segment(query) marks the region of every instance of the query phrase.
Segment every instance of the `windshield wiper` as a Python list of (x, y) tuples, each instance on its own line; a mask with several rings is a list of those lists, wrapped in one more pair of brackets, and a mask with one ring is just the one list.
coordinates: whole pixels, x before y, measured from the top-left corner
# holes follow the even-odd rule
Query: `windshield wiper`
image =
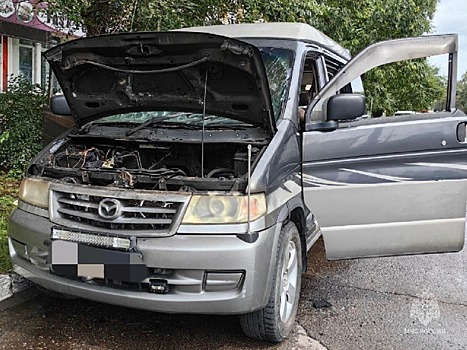
[(174, 114), (162, 116), (156, 116), (150, 119), (149, 119), (138, 126), (126, 132), (125, 136), (129, 136), (140, 130), (152, 125), (158, 124), (166, 120), (177, 117), (187, 114), (188, 113), (176, 113), (178, 114)]
[(206, 124), (205, 127), (207, 129), (222, 129), (237, 130), (241, 130), (249, 128), (254, 127), (254, 125), (245, 123), (237, 124)]
[(126, 121), (113, 121), (103, 122), (93, 121), (84, 125), (79, 129), (78, 134), (85, 134), (89, 133), (91, 127), (94, 126), (108, 125), (111, 126), (120, 126), (135, 125), (135, 124), (139, 125), (140, 124), (136, 122)]
[(170, 122), (164, 123), (162, 122), (157, 124), (161, 126), (162, 127), (167, 128), (171, 128), (190, 129), (201, 129), (202, 127), (202, 125), (189, 123), (183, 122)]

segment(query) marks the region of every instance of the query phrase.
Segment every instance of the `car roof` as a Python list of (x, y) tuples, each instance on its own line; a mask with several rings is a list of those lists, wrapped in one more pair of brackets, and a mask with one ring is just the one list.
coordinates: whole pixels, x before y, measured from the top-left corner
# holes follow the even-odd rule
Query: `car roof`
[(275, 22), (271, 23), (256, 23), (234, 24), (193, 27), (176, 29), (179, 31), (204, 32), (228, 37), (237, 38), (251, 38), (274, 39), (296, 40), (315, 43), (338, 55), (347, 60), (351, 58), (350, 52), (323, 33), (310, 25), (302, 23)]

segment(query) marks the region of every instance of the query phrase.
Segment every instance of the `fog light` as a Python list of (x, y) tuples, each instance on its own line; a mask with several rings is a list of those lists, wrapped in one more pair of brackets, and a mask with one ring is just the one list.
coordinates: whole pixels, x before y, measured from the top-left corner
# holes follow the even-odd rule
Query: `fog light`
[(168, 293), (169, 289), (169, 287), (166, 280), (160, 280), (150, 279), (149, 282), (149, 290), (151, 293), (164, 294)]
[(227, 272), (215, 271), (207, 271), (205, 279), (205, 292), (219, 292), (235, 290), (240, 288), (244, 278), (244, 271), (231, 271)]

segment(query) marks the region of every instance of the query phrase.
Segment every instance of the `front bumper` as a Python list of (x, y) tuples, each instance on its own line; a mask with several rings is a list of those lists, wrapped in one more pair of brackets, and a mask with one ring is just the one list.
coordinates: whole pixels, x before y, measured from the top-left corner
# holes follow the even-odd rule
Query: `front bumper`
[(238, 314), (250, 312), (261, 308), (267, 305), (275, 262), (275, 248), (280, 230), (279, 224), (258, 233), (260, 237), (253, 243), (247, 243), (233, 235), (177, 235), (160, 238), (142, 238), (137, 240), (137, 250), (142, 253), (144, 262), (154, 273), (153, 277), (167, 280), (169, 288), (168, 294), (153, 294), (140, 285), (136, 288), (102, 283), (96, 284), (94, 280), (86, 281), (66, 278), (50, 272), (48, 262), (48, 247), (43, 243), (49, 240), (53, 224), (46, 218), (29, 213), (17, 208), (10, 217), (9, 234), (9, 249), (15, 272), (48, 289), (62, 293), (97, 301), (129, 307), (165, 312), (217, 314)]

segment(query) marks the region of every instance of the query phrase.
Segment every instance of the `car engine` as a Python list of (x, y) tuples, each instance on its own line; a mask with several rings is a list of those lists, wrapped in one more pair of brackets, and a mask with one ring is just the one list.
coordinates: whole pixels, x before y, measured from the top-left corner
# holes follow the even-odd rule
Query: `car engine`
[[(247, 145), (234, 143), (205, 143), (204, 148), (204, 166), (202, 170), (202, 144), (184, 143), (169, 143), (111, 142), (107, 139), (102, 142), (91, 141), (87, 142), (75, 142), (69, 139), (58, 147), (52, 147), (47, 161), (42, 161), (43, 165), (35, 164), (31, 172), (75, 183), (148, 189), (171, 190), (200, 190), (219, 189), (218, 182), (225, 183), (220, 187), (231, 190), (230, 186), (244, 187), (248, 165)], [(253, 146), (251, 162), (255, 161), (263, 148)]]

